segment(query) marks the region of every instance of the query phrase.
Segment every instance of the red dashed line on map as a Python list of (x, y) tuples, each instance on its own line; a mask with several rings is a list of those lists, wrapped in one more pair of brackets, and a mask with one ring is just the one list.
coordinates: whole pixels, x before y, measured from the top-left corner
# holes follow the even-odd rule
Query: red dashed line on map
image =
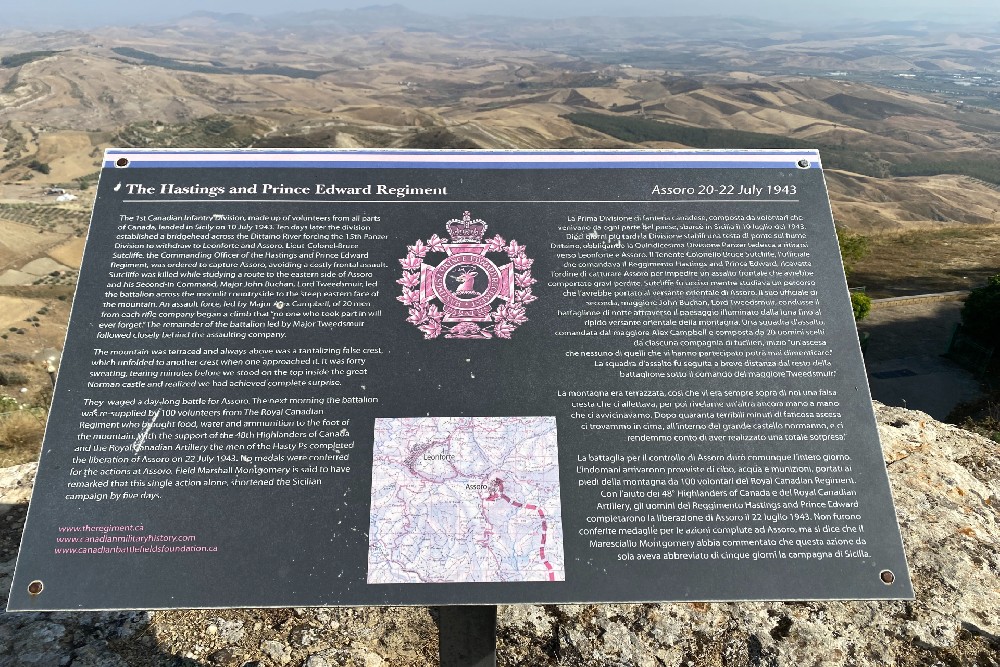
[(553, 567), (546, 558), (545, 553), (545, 546), (547, 538), (547, 523), (543, 509), (531, 504), (526, 504), (513, 500), (504, 493), (504, 488), (503, 481), (499, 479), (494, 479), (495, 486), (491, 493), (485, 500), (494, 502), (499, 498), (518, 508), (523, 508), (526, 510), (536, 510), (541, 520), (542, 535), (541, 536), (541, 545), (539, 549), (539, 556), (541, 561), (548, 570), (548, 577), (549, 581), (555, 581), (555, 575)]

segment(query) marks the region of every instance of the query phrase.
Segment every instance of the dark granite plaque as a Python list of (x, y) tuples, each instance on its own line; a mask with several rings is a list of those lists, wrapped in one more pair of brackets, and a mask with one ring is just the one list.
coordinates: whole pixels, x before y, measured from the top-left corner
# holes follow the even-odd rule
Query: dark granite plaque
[(404, 604), (467, 604), (759, 599), (902, 598), (912, 597), (819, 159), (815, 152), (112, 151), (106, 156), (55, 397), (9, 603), (12, 610)]

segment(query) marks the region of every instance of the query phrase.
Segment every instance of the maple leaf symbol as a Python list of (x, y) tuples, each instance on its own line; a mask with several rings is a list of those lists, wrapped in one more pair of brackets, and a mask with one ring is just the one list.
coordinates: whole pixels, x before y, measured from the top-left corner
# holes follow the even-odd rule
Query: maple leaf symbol
[(526, 248), (522, 245), (518, 244), (516, 240), (512, 240), (506, 250), (508, 255), (512, 258), (524, 254)]
[(506, 241), (498, 234), (491, 239), (487, 240), (487, 252), (499, 252), (504, 250)]
[(417, 291), (404, 288), (402, 296), (395, 297), (405, 305), (411, 305), (415, 304), (419, 302), (419, 294)]
[(530, 287), (523, 290), (516, 290), (515, 295), (515, 301), (526, 304), (535, 301), (538, 297), (533, 294)]
[(439, 320), (434, 319), (430, 319), (424, 324), (423, 324), (418, 327), (424, 334), (425, 339), (433, 339), (440, 335), (441, 331), (441, 324)]
[(417, 306), (409, 308), (409, 316), (406, 321), (412, 324), (418, 325), (424, 321), (427, 317), (426, 306), (421, 304)]
[(506, 318), (513, 324), (520, 325), (528, 321), (523, 305), (516, 303), (508, 305), (508, 313)]
[(435, 320), (440, 322), (444, 316), (444, 313), (434, 304), (429, 304), (426, 310), (426, 316), (428, 319)]
[(516, 286), (524, 288), (531, 288), (529, 287), (537, 282), (535, 279), (533, 279), (529, 271), (524, 271), (526, 272), (515, 274), (515, 282)]
[(516, 256), (512, 257), (512, 262), (518, 271), (525, 271), (531, 268), (534, 260), (527, 258), (525, 255), (521, 254)]
[(421, 266), (420, 258), (411, 253), (408, 253), (407, 257), (399, 260), (400, 263), (403, 269), (408, 270), (415, 270)]
[(494, 320), (499, 323), (503, 321), (507, 321), (516, 326), (528, 321), (523, 305), (516, 303), (513, 303), (500, 306), (493, 315)]
[(422, 241), (418, 239), (415, 244), (411, 246), (407, 246), (409, 253), (420, 258), (424, 258), (429, 249), (428, 247), (424, 245)]
[(516, 327), (506, 320), (503, 320), (496, 323), (493, 328), (494, 335), (502, 339), (510, 339), (512, 333)]
[(420, 283), (420, 279), (417, 273), (408, 271), (404, 273), (402, 278), (396, 280), (397, 283), (407, 288), (412, 288), (416, 286)]
[(442, 252), (444, 251), (443, 243), (444, 245), (444, 240), (440, 238), (436, 233), (431, 238), (427, 240), (427, 251)]

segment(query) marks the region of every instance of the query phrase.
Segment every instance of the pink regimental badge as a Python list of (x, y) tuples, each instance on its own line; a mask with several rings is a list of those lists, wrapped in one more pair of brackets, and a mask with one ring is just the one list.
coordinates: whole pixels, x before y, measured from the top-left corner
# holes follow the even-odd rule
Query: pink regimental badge
[[(406, 257), (399, 260), (403, 270), (402, 278), (396, 281), (402, 286), (402, 295), (396, 298), (410, 308), (407, 321), (418, 327), (428, 340), (439, 337), (471, 339), (510, 338), (515, 329), (526, 321), (525, 306), (537, 299), (530, 287), (536, 282), (529, 271), (534, 261), (526, 256), (525, 247), (512, 240), (508, 243), (498, 234), (484, 241), (487, 225), (482, 219), (473, 220), (467, 210), (461, 219), (451, 219), (446, 225), (450, 243), (435, 234), (425, 242), (420, 240), (409, 246)], [(434, 266), (426, 262), (428, 255), (443, 253), (445, 258)], [(490, 258), (490, 254), (503, 257), (504, 264), (498, 264)]]

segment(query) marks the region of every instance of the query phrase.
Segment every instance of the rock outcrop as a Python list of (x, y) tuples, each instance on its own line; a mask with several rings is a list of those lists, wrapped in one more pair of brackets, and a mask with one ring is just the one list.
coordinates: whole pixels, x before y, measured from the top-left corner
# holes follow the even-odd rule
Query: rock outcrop
[[(503, 606), (498, 614), (498, 663), (504, 665), (731, 666), (957, 666), (1000, 667), (1000, 445), (917, 412), (876, 405), (882, 443), (916, 595), (915, 601), (865, 601)], [(435, 665), (437, 654), (436, 612), (425, 608), (309, 608), (58, 614), (3, 614), (0, 618), (0, 667), (30, 665), (79, 667), (132, 665), (309, 666)], [(0, 587), (6, 598), (34, 467), (29, 465), (0, 470)]]

